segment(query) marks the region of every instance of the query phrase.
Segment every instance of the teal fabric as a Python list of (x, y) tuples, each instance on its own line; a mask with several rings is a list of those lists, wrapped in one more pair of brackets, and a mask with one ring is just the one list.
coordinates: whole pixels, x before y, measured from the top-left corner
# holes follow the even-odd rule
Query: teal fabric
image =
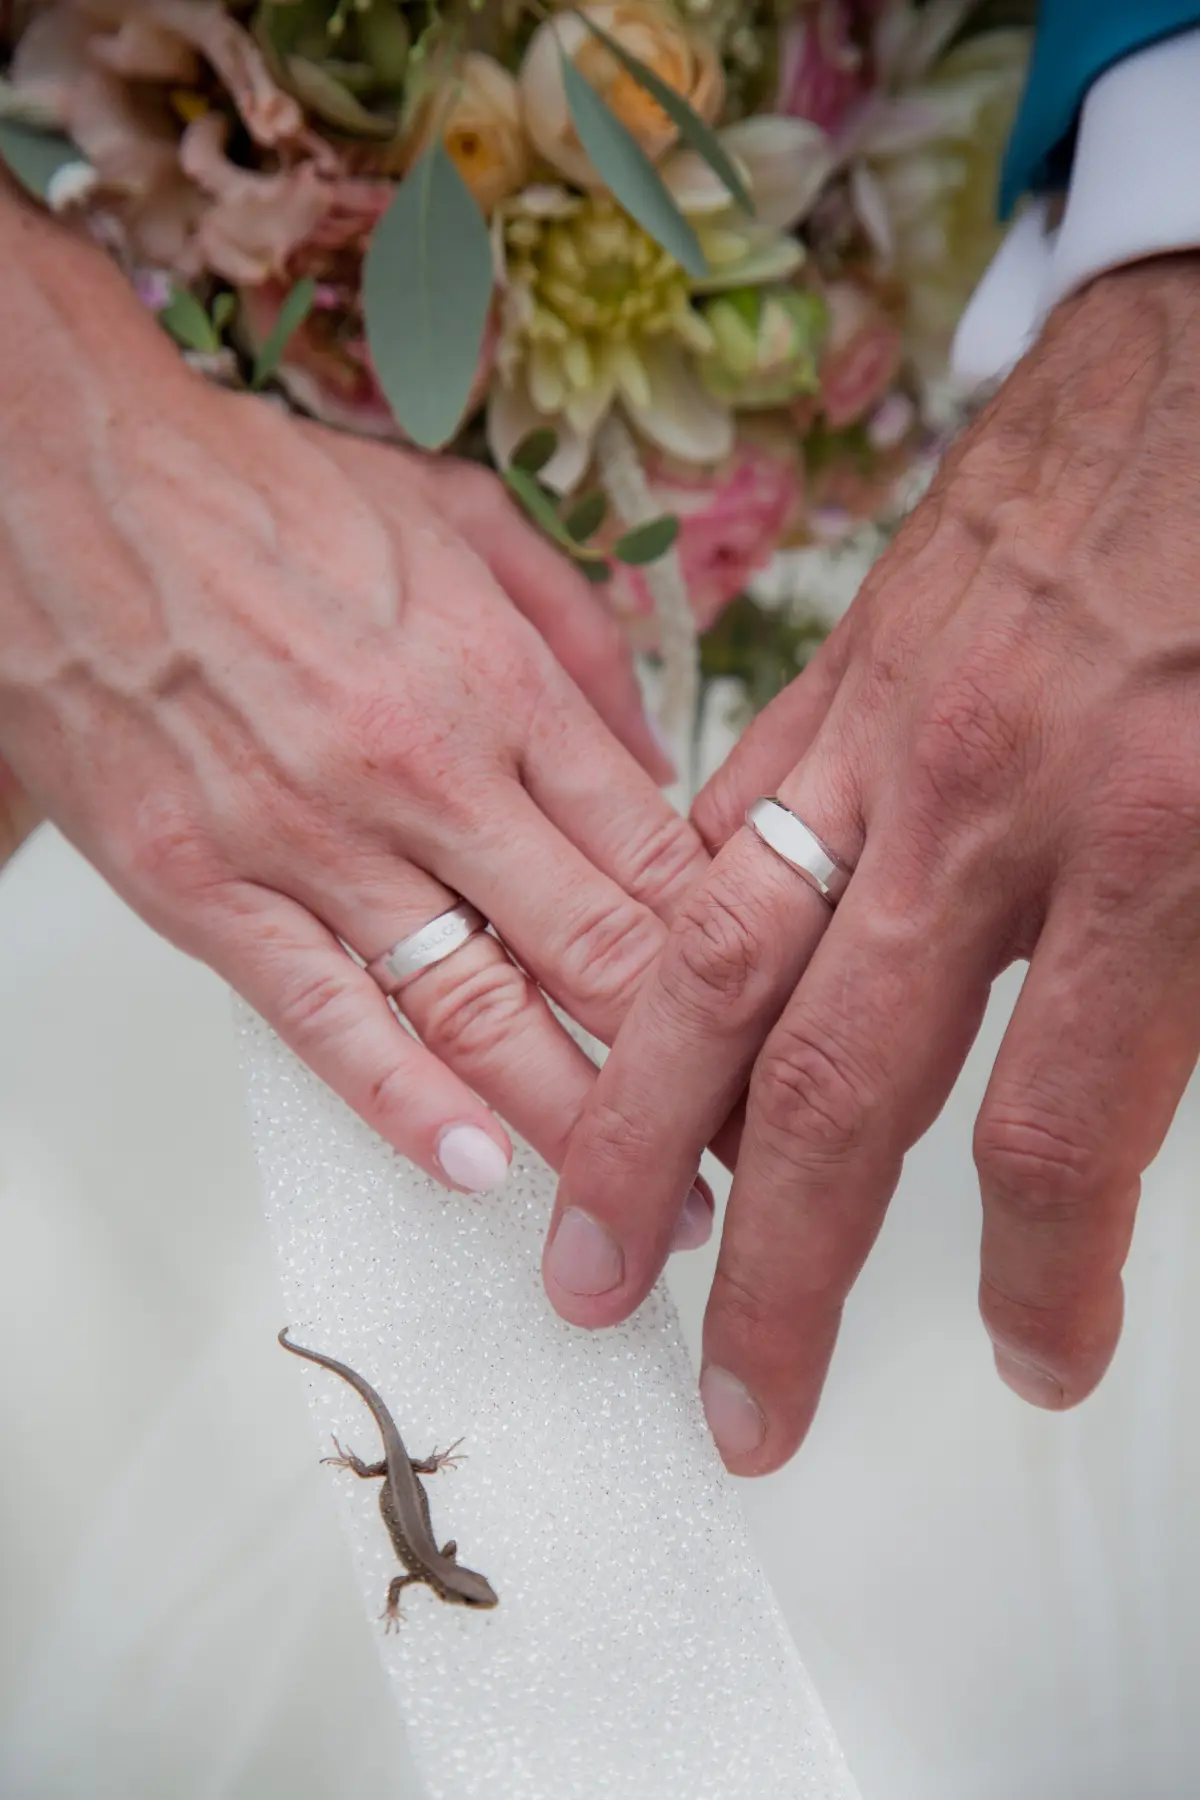
[(1126, 56), (1170, 35), (1200, 24), (1200, 0), (1041, 0), (1034, 49), (1024, 95), (1008, 146), (1001, 183), (1000, 204), (1002, 217), (1007, 217), (1022, 193), (1048, 187), (1064, 174), (1079, 110), (1089, 87), (1108, 68)]

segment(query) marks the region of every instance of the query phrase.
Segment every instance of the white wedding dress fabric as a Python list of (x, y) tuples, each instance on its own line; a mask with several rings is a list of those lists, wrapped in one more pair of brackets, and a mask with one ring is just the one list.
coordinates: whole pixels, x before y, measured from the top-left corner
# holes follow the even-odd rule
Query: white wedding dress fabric
[[(303, 1368), (274, 1344), (286, 1307), (269, 1235), (229, 996), (216, 979), (151, 935), (53, 832), (43, 830), (0, 879), (0, 1427), (6, 1452), (0, 1516), (0, 1796), (30, 1800), (342, 1800), (353, 1792), (419, 1800), (423, 1786), (381, 1658), (380, 1585), (393, 1566), (375, 1538), (378, 1576), (361, 1588), (336, 1509), (352, 1502), (378, 1527), (363, 1494), (334, 1499), (349, 1478), (316, 1466), (323, 1442), (305, 1409)], [(1097, 1396), (1068, 1416), (1036, 1414), (1000, 1387), (974, 1307), (979, 1205), (970, 1160), (971, 1122), (1017, 983), (1002, 982), (975, 1053), (940, 1122), (911, 1155), (888, 1225), (852, 1300), (823, 1408), (809, 1441), (786, 1471), (737, 1487), (752, 1541), (865, 1800), (1187, 1800), (1200, 1762), (1200, 1719), (1191, 1697), (1200, 1664), (1200, 1447), (1200, 1313), (1194, 1304), (1200, 1241), (1194, 1194), (1200, 1107), (1190, 1095), (1147, 1184), (1129, 1278), (1128, 1324), (1115, 1367)], [(470, 1462), (431, 1481), (434, 1507), (481, 1550), (488, 1533)], [(694, 1355), (713, 1251), (675, 1258), (668, 1275)], [(597, 1693), (597, 1742), (624, 1729), (618, 1697)], [(479, 1251), (504, 1193), (441, 1206), (474, 1208)], [(724, 1550), (718, 1542), (693, 1574), (702, 1597)], [(405, 1607), (420, 1628), (438, 1603), (419, 1592)], [(562, 1531), (586, 1539), (586, 1516), (559, 1521)], [(589, 1422), (597, 1444), (610, 1445), (601, 1415)], [(338, 1406), (326, 1376), (317, 1409)], [(355, 1415), (354, 1447), (373, 1440)], [(763, 1668), (780, 1653), (768, 1631)]]

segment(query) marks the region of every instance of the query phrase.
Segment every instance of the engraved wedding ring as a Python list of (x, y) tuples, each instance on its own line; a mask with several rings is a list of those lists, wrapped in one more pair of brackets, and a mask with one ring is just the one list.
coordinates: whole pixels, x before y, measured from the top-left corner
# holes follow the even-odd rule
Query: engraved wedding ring
[(368, 963), (367, 971), (388, 996), (394, 996), (426, 970), (447, 958), (477, 935), (487, 930), (488, 923), (481, 912), (468, 902), (461, 901), (396, 944), (390, 950)]
[(832, 907), (836, 906), (846, 890), (853, 871), (794, 813), (775, 797), (761, 797), (752, 804), (746, 814), (746, 823), (769, 848), (786, 863)]

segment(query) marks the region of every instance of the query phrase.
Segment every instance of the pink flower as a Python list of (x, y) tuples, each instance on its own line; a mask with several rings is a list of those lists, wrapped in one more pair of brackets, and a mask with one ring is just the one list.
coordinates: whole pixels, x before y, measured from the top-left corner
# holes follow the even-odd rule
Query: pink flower
[[(276, 377), (294, 404), (321, 422), (373, 439), (407, 441), (376, 379), (361, 324), (357, 284), (362, 270), (354, 265), (341, 268), (342, 282), (318, 282), (318, 304), (290, 339)], [(241, 320), (252, 346), (262, 345), (272, 328), (291, 285), (290, 280), (275, 280), (240, 289)], [(493, 370), (497, 333), (493, 319), (487, 330), (467, 409), (468, 416), (482, 404)], [(302, 256), (293, 266), (293, 273), (304, 273)]]
[(913, 466), (919, 447), (911, 436), (883, 451), (857, 441), (828, 446), (819, 466), (811, 476), (808, 494), (810, 509), (806, 523), (810, 534), (819, 542), (832, 542), (848, 534), (856, 525), (878, 519), (896, 505), (903, 480)]
[(865, 55), (854, 37), (863, 35), (864, 16), (875, 10), (858, 0), (817, 0), (816, 6), (800, 11), (786, 28), (781, 45), (779, 84), (773, 111), (810, 121), (834, 137), (868, 92), (869, 84)]
[(819, 368), (821, 409), (831, 430), (841, 430), (863, 417), (892, 386), (903, 358), (903, 338), (899, 327), (870, 294), (850, 281), (833, 283), (825, 292), (830, 318), (829, 334)]
[[(681, 520), (677, 550), (698, 628), (706, 631), (757, 572), (766, 565), (800, 517), (804, 506), (804, 476), (792, 434), (773, 435), (764, 430), (739, 437), (730, 456), (714, 469), (705, 470), (653, 455), (645, 467), (656, 504)], [(614, 564), (614, 576), (605, 591), (637, 641), (648, 647), (653, 638), (653, 600), (643, 572)]]

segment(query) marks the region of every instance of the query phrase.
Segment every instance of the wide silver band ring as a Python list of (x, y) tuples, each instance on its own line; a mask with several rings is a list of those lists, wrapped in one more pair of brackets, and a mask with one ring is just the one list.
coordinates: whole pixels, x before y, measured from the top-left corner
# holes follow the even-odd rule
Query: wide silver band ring
[(393, 996), (426, 970), (444, 960), (486, 929), (488, 923), (483, 914), (469, 902), (461, 901), (367, 964), (367, 971), (387, 995)]
[(746, 823), (763, 842), (832, 906), (836, 906), (848, 887), (853, 871), (794, 813), (775, 797), (759, 797), (746, 812)]

